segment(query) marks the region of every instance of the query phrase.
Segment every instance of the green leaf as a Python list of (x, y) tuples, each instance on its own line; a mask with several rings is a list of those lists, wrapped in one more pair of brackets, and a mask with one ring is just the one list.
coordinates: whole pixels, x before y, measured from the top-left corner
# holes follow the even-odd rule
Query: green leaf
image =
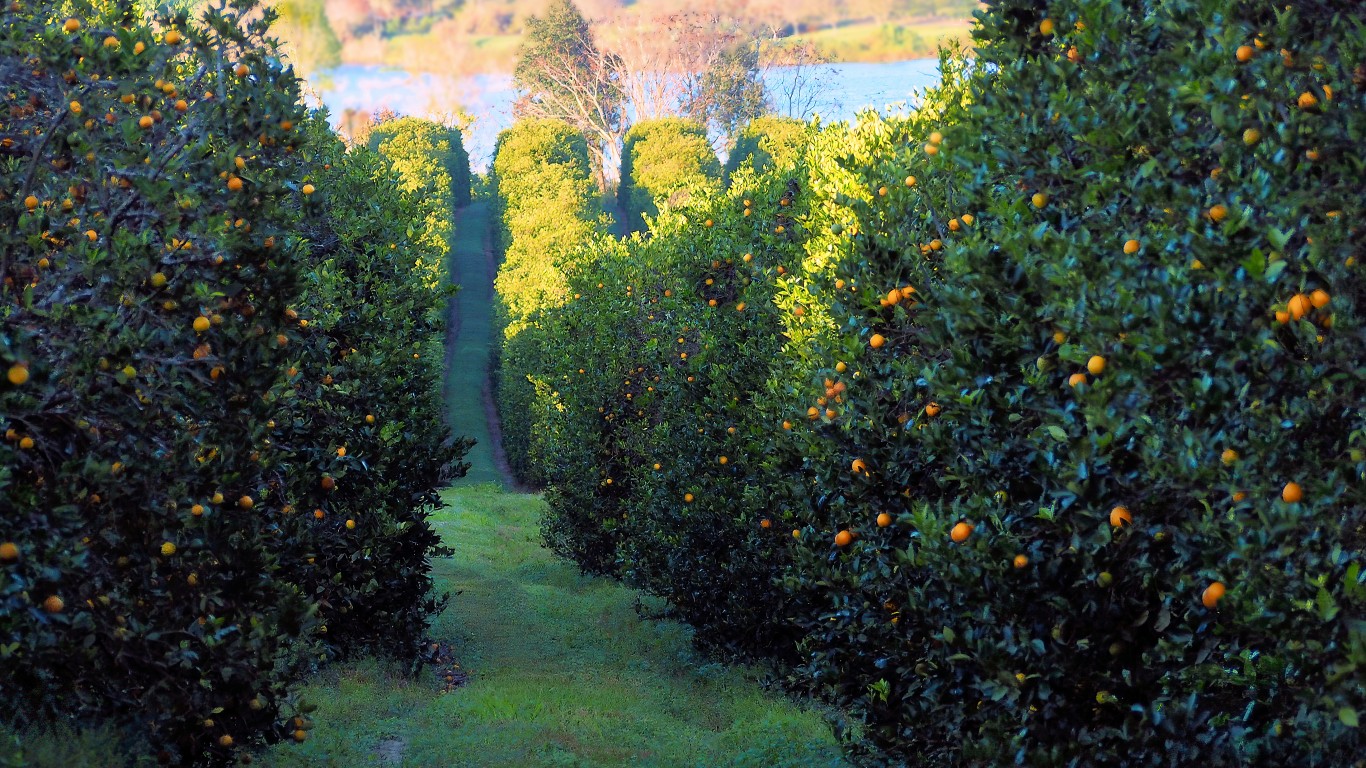
[(1357, 711), (1351, 707), (1342, 707), (1338, 712), (1338, 718), (1344, 725), (1351, 728), (1355, 728), (1359, 726), (1359, 719)]

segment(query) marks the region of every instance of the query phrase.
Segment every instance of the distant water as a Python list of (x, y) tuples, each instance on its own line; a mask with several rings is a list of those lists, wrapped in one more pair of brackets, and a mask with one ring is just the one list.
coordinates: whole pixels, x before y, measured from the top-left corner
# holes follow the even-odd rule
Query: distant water
[[(465, 139), (474, 169), (483, 172), (490, 164), (497, 134), (512, 124), (512, 105), (516, 97), (510, 74), (489, 74), (453, 77), (366, 65), (345, 65), (310, 76), (310, 85), (331, 112), (333, 125), (338, 125), (343, 111), (349, 109), (370, 113), (385, 108), (402, 115), (443, 117), (463, 110), (476, 118)], [(939, 75), (935, 58), (883, 63), (854, 63), (823, 65), (805, 70), (806, 92), (815, 96), (804, 100), (808, 118), (814, 111), (826, 123), (852, 119), (858, 112), (871, 108), (885, 113), (895, 110), (897, 104), (913, 102), (914, 94), (938, 83)], [(787, 113), (790, 106), (782, 96), (793, 84), (798, 72), (786, 67), (769, 71), (764, 78), (777, 99), (779, 112)]]

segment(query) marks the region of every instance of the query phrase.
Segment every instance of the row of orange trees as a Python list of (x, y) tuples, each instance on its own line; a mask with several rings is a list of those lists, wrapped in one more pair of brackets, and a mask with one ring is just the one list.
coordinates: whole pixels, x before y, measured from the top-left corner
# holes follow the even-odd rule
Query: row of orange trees
[(9, 724), (23, 727), (61, 718), (112, 719), (166, 763), (224, 764), (245, 744), (307, 736), (309, 708), (292, 694), (292, 685), (322, 659), (374, 651), (414, 658), (435, 600), (428, 563), (440, 545), (427, 520), (437, 487), (461, 469), (466, 443), (449, 438), (440, 410), (443, 259), (426, 226), (444, 214), (431, 190), (406, 188), (387, 161), (365, 149), (347, 151), (318, 116), (302, 108), (298, 82), (268, 37), (272, 13), (249, 1), (210, 7), (198, 19), (173, 10), (145, 16), (141, 3), (99, 0), (6, 4), (0, 43), (0, 276), (0, 428), (0, 690)]
[(1362, 753), (1366, 512), (1366, 335), (1363, 330), (1361, 139), (1366, 138), (1366, 28), (1325, 5), (1302, 3), (1276, 10), (1237, 0), (1144, 2), (997, 2), (979, 16), (973, 65), (945, 56), (943, 81), (911, 115), (813, 129), (796, 157), (765, 158), (768, 170), (737, 169), (726, 192), (661, 207), (647, 238), (588, 241), (568, 279), (564, 305), (536, 315), (544, 401), (529, 430), (547, 439), (534, 468), (549, 484), (548, 540), (589, 570), (614, 574), (670, 600), (703, 641), (724, 651), (777, 659), (793, 685), (833, 701), (852, 755), (871, 764), (954, 765), (1351, 765)]

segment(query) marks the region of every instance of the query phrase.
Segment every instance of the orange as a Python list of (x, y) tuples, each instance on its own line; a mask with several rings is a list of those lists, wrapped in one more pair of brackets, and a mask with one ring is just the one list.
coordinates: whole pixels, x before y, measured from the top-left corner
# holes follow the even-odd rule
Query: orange
[(200, 504), (196, 504), (192, 506), (190, 511), (192, 515), (197, 517), (202, 515), (204, 511), (204, 507)]
[(1275, 319), (1277, 323), (1283, 325), (1288, 323), (1290, 319), (1290, 314), (1285, 311), (1275, 311)]
[(24, 202), (26, 209), (30, 211), (34, 210), (40, 205), (40, 199), (33, 195), (30, 195), (25, 198)]
[(351, 519), (348, 519), (345, 524), (348, 530), (352, 530), (355, 528), (356, 524), (355, 520)]
[(1312, 93), (1307, 91), (1300, 94), (1298, 98), (1297, 103), (1300, 109), (1307, 110), (1315, 108), (1319, 104), (1317, 97)]
[(1236, 60), (1240, 63), (1245, 63), (1249, 61), (1255, 53), (1255, 49), (1251, 46), (1247, 45), (1243, 45), (1238, 47), (1235, 53)]
[(953, 542), (960, 543), (966, 540), (970, 535), (974, 529), (972, 525), (966, 522), (958, 522), (951, 530), (950, 536)]
[(1039, 23), (1039, 31), (1041, 35), (1050, 36), (1054, 34), (1055, 30), (1055, 24), (1051, 19), (1045, 18)]
[(345, 457), (347, 454), (347, 450), (344, 446), (337, 449), (336, 453), (338, 457)]
[(63, 30), (68, 33), (73, 33), (81, 29), (82, 25), (79, 19), (73, 18), (68, 18), (63, 25)]
[(1042, 192), (1038, 192), (1031, 197), (1031, 201), (1034, 207), (1041, 209), (1047, 205), (1049, 198), (1047, 194)]
[(930, 417), (935, 417), (941, 412), (941, 408), (936, 402), (930, 402), (925, 408), (926, 415)]
[(307, 736), (307, 732), (302, 729), (298, 729), (293, 732), (293, 737), (296, 742), (302, 742), (306, 740)]
[(800, 530), (796, 529), (792, 530), (792, 535), (794, 539), (800, 539), (801, 534)]
[(227, 182), (227, 188), (233, 192), (238, 192), (242, 190), (244, 185), (242, 179), (236, 176), (231, 176)]
[(892, 516), (888, 513), (883, 512), (877, 516), (876, 521), (878, 527), (887, 527), (891, 525), (892, 521)]
[(847, 530), (841, 530), (835, 537), (835, 545), (842, 547), (849, 545), (853, 539), (852, 534)]
[(0, 562), (12, 563), (18, 560), (20, 555), (17, 545), (13, 542), (7, 542), (0, 543)]
[(36, 444), (34, 438), (25, 435), (19, 442), (19, 447), (24, 450), (30, 450), (34, 448)]
[(1029, 561), (1028, 557), (1023, 554), (1017, 554), (1012, 561), (1013, 567), (1017, 569), (1023, 569), (1028, 565)]
[(238, 499), (238, 506), (244, 509), (250, 509), (254, 507), (254, 499), (248, 495), (244, 495)]
[(1210, 584), (1203, 592), (1201, 598), (1202, 604), (1209, 609), (1214, 609), (1221, 598), (1225, 595), (1226, 591), (1225, 585), (1221, 582), (1215, 581)]
[(902, 298), (901, 293), (898, 289), (894, 288), (887, 293), (886, 300), (888, 304), (897, 304)]
[(314, 514), (315, 519), (322, 519), (326, 516), (323, 510), (319, 508), (320, 509), (315, 509)]
[(334, 478), (329, 475), (324, 475), (321, 479), (320, 483), (323, 490), (328, 491), (334, 490), (336, 486), (336, 482)]
[(1140, 250), (1141, 244), (1137, 239), (1128, 239), (1123, 246), (1123, 252), (1129, 255), (1133, 254)]
[(1322, 308), (1329, 304), (1331, 300), (1330, 296), (1324, 289), (1315, 289), (1310, 295), (1310, 302), (1314, 308)]
[(178, 31), (173, 29), (166, 33), (164, 39), (165, 43), (169, 45), (177, 45), (183, 40), (181, 33)]
[(171, 542), (164, 542), (161, 546), (160, 551), (162, 555), (168, 557), (174, 555), (177, 550), (177, 548), (175, 544)]
[(907, 176), (904, 182), (904, 185), (909, 188), (916, 186), (917, 182), (916, 178), (913, 176)]
[(870, 337), (869, 342), (870, 346), (875, 349), (881, 348), (885, 344), (886, 340), (884, 336), (880, 334), (874, 334)]
[(1288, 309), (1293, 320), (1299, 320), (1311, 311), (1312, 307), (1312, 303), (1309, 297), (1304, 294), (1296, 294), (1290, 300), (1288, 304)]
[(1222, 221), (1228, 216), (1228, 207), (1222, 204), (1217, 204), (1208, 209), (1208, 215), (1211, 220), (1217, 223)]
[(198, 316), (193, 322), (193, 327), (196, 332), (202, 333), (210, 329), (211, 323), (207, 317), (203, 316)]
[(1282, 492), (1282, 499), (1288, 503), (1297, 503), (1301, 501), (1303, 497), (1303, 491), (1300, 485), (1294, 482), (1290, 482), (1285, 485)]
[(765, 518), (760, 521), (760, 527), (764, 529), (769, 529), (772, 525), (771, 521), (767, 518)]
[(718, 458), (718, 463), (723, 465), (727, 464), (729, 460), (728, 457), (723, 455)]
[(46, 598), (43, 603), (43, 609), (49, 613), (59, 613), (64, 610), (65, 604), (63, 600), (59, 596), (53, 595)]
[(851, 465), (852, 471), (857, 474), (861, 473), (866, 474), (867, 472), (867, 464), (861, 459), (854, 459)]
[(234, 741), (232, 736), (225, 734), (220, 736), (218, 740), (219, 745), (223, 747), (230, 747), (233, 745)]
[(942, 143), (944, 138), (941, 132), (937, 131), (932, 131), (928, 138), (931, 143), (937, 145)]
[(1258, 143), (1261, 138), (1261, 134), (1259, 130), (1255, 128), (1249, 128), (1244, 131), (1242, 137), (1245, 145), (1252, 146)]
[(1110, 524), (1115, 528), (1119, 528), (1123, 526), (1132, 524), (1132, 516), (1127, 507), (1121, 506), (1115, 506), (1110, 513)]
[(311, 184), (305, 183), (301, 189), (301, 192), (305, 195), (311, 195), (315, 192), (315, 187)]
[(22, 363), (18, 363), (11, 366), (7, 372), (7, 379), (11, 385), (18, 386), (24, 384), (29, 380), (30, 376), (29, 370), (27, 365)]
[(249, 73), (248, 67), (244, 64), (238, 64), (234, 70), (234, 74), (239, 78), (245, 78)]
[(1235, 503), (1244, 501), (1247, 497), (1247, 493), (1244, 491), (1237, 491), (1232, 493), (1231, 498)]
[(685, 503), (691, 503), (694, 499), (693, 494), (689, 493), (685, 493), (683, 498)]
[(847, 366), (843, 361), (836, 363), (835, 370), (841, 374), (847, 370)]
[(1224, 465), (1229, 466), (1235, 463), (1239, 458), (1238, 452), (1230, 448), (1224, 450), (1221, 454), (1221, 460)]
[(145, 115), (139, 119), (139, 127), (145, 130), (152, 128), (154, 124), (154, 119), (150, 116)]
[(1074, 388), (1082, 384), (1088, 383), (1086, 374), (1080, 373), (1074, 373), (1068, 378), (1068, 385)]
[(1087, 363), (1087, 370), (1094, 375), (1100, 375), (1105, 370), (1107, 361), (1103, 356), (1095, 355), (1090, 357)]

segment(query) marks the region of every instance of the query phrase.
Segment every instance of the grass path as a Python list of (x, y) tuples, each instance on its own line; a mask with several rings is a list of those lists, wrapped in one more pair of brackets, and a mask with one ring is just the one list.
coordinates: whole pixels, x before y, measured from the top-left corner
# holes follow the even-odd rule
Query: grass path
[(641, 618), (641, 595), (609, 580), (582, 576), (575, 567), (552, 556), (539, 542), (539, 519), (545, 504), (539, 496), (508, 492), (507, 468), (497, 444), (497, 425), (487, 389), (493, 271), (489, 205), (479, 202), (457, 213), (451, 273), (464, 287), (452, 304), (446, 399), (454, 431), (477, 439), (468, 476), (443, 494), (444, 505), (432, 522), (454, 555), (433, 564), (438, 589), (454, 594), (448, 609), (433, 622), (432, 638), (447, 644), (469, 683), (448, 692), (430, 667), (413, 680), (375, 659), (330, 667), (303, 691), (303, 699), (319, 705), (311, 737), (302, 745), (280, 744), (265, 753), (259, 763), (284, 768), (359, 768), (366, 765), (411, 768), (608, 768), (817, 768), (846, 765), (821, 715), (801, 709), (778, 693), (764, 690), (755, 670), (709, 662), (692, 650), (687, 629), (675, 622)]
[(779, 694), (763, 690), (754, 670), (709, 662), (692, 651), (686, 629), (674, 622), (639, 618), (637, 593), (607, 580), (583, 576), (540, 546), (537, 525), (544, 503), (535, 495), (506, 493), (490, 484), (446, 491), (447, 506), (433, 522), (456, 554), (435, 564), (439, 585), (457, 594), (433, 627), (434, 637), (449, 642), (470, 683), (445, 694), (430, 670), (413, 681), (374, 661), (332, 667), (304, 692), (304, 698), (320, 705), (311, 739), (301, 745), (280, 745), (262, 756), (264, 765), (300, 768), (400, 765), (406, 768), (490, 767), (793, 768), (843, 766), (836, 744), (818, 714), (800, 709)]
[(490, 429), (492, 402), (488, 376), (492, 338), (493, 279), (496, 268), (491, 245), (491, 208), (487, 201), (478, 201), (456, 212), (455, 235), (452, 239), (449, 272), (461, 289), (452, 301), (447, 343), (447, 378), (445, 395), (449, 422), (455, 434), (475, 438), (476, 444), (466, 458), (470, 465), (468, 473), (456, 485), (507, 481), (506, 459), (501, 455), (499, 443)]

